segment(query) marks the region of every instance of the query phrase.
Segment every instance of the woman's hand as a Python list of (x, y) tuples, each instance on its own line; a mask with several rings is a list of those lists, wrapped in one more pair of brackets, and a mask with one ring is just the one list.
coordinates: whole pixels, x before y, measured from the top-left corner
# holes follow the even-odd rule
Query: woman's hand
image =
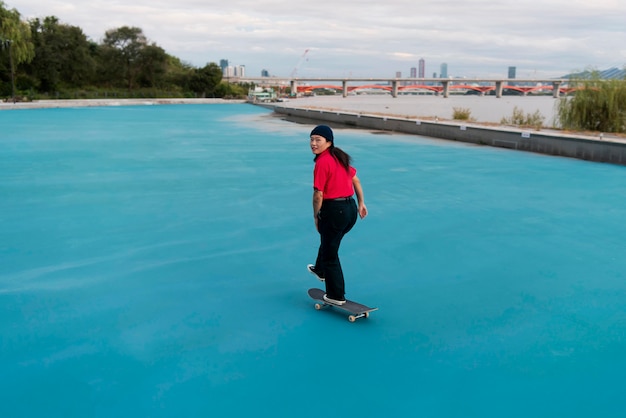
[(365, 218), (367, 216), (368, 212), (367, 208), (364, 202), (364, 197), (362, 187), (359, 178), (355, 175), (352, 180), (354, 189), (357, 197), (358, 207), (358, 212), (361, 219)]
[(365, 218), (367, 216), (368, 212), (366, 205), (364, 203), (360, 203), (358, 206), (358, 212), (361, 219)]

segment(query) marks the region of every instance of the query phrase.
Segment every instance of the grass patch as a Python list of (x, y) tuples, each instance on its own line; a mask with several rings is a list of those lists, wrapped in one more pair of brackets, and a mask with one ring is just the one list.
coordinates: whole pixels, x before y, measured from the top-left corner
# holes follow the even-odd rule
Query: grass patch
[(533, 113), (524, 113), (522, 109), (515, 107), (512, 116), (509, 118), (502, 118), (500, 123), (504, 125), (512, 125), (522, 127), (532, 127), (538, 130), (542, 128), (545, 118), (538, 110)]

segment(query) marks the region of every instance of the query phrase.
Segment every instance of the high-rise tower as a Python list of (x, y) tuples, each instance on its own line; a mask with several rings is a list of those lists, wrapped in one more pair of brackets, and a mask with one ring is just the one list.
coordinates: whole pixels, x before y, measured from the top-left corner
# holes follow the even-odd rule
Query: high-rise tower
[(228, 70), (229, 64), (229, 63), (228, 59), (221, 59), (220, 61), (220, 65), (222, 72), (223, 75), (226, 75)]
[(448, 67), (447, 63), (442, 63), (440, 67), (440, 78), (448, 78)]
[(508, 67), (508, 78), (511, 79), (515, 79), (516, 77), (516, 68), (515, 66), (512, 66)]

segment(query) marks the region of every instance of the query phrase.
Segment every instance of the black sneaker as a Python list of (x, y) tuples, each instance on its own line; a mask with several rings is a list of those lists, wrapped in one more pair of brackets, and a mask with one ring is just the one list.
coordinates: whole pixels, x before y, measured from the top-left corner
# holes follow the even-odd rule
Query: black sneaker
[(321, 274), (322, 273), (316, 270), (314, 265), (313, 264), (309, 264), (308, 266), (307, 264), (307, 270), (322, 282), (326, 280), (325, 279)]
[(346, 302), (346, 300), (338, 300), (330, 298), (325, 294), (324, 293), (323, 299), (325, 302), (331, 304), (339, 306), (344, 305)]

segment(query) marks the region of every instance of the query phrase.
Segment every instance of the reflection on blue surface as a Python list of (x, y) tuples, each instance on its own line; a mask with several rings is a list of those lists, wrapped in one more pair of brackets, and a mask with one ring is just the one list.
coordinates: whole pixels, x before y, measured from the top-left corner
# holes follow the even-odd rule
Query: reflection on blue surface
[(625, 409), (623, 376), (626, 369), (626, 257), (626, 168), (401, 135), (373, 135), (365, 131), (336, 129), (336, 144), (352, 154), (363, 184), (370, 213), (344, 240), (341, 251), (349, 298), (381, 309), (353, 325), (341, 313), (315, 311), (306, 291), (317, 284), (304, 267), (314, 259), (318, 243), (311, 214), (312, 155), (307, 144), (311, 126), (291, 124), (271, 117), (268, 111), (247, 105), (193, 105), (0, 111), (0, 417), (280, 416), (313, 417), (335, 409), (347, 416), (380, 417), (618, 417)]

